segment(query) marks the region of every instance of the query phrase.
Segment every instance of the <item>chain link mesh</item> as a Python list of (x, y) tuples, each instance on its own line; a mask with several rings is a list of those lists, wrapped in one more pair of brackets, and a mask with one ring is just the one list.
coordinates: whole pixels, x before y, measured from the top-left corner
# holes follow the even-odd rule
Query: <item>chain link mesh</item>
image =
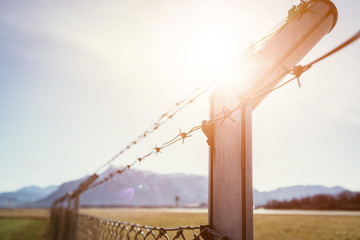
[(151, 227), (143, 225), (135, 224), (96, 217), (82, 214), (78, 214), (71, 210), (59, 207), (51, 209), (50, 227), (51, 227), (52, 240), (124, 240), (143, 240), (147, 239), (156, 240), (170, 240), (183, 239), (204, 240), (228, 239), (212, 230), (207, 226), (191, 226), (172, 228)]

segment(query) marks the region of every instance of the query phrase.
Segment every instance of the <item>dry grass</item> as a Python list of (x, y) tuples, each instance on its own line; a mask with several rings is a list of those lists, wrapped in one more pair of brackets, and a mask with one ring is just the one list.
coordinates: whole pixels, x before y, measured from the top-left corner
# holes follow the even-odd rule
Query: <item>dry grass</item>
[[(254, 233), (255, 239), (262, 240), (319, 240), (360, 240), (360, 216), (327, 216), (305, 215), (255, 215), (254, 220)], [(131, 209), (97, 208), (91, 208), (87, 209), (81, 209), (81, 213), (100, 217), (152, 226), (171, 227), (194, 225), (203, 225), (207, 224), (207, 213), (174, 212), (157, 209)], [(12, 209), (10, 210), (0, 209), (0, 216), (15, 217), (30, 217), (43, 218), (49, 215), (47, 209)], [(1, 225), (9, 224), (4, 218)], [(14, 232), (15, 236), (19, 236), (19, 233)], [(17, 228), (8, 228), (12, 231)], [(9, 237), (4, 239), (18, 239), (13, 238)], [(29, 234), (34, 232), (29, 230)], [(7, 219), (10, 220), (19, 220), (17, 219)]]
[(49, 216), (49, 209), (45, 208), (41, 209), (32, 209), (18, 208), (6, 209), (0, 208), (0, 217), (3, 218), (48, 218)]
[[(360, 216), (328, 216), (306, 215), (254, 215), (254, 238), (261, 240), (289, 240), (287, 239), (298, 240), (360, 240)], [(151, 226), (172, 227), (190, 225), (207, 225), (207, 213), (187, 213), (179, 212), (163, 211), (156, 209), (99, 209), (93, 208), (91, 209), (82, 209), (81, 212), (85, 214), (129, 222), (142, 224)]]
[(271, 240), (285, 240), (287, 239), (296, 240), (360, 240), (360, 216), (327, 216), (305, 215), (254, 215), (254, 239)]
[(170, 210), (148, 209), (130, 209), (108, 208), (88, 208), (86, 209), (81, 209), (81, 213), (94, 216), (111, 219), (143, 225), (153, 226), (168, 227), (187, 226), (206, 225), (207, 221), (208, 213), (175, 212)]
[[(145, 225), (155, 227), (160, 227), (169, 228), (181, 226), (190, 226), (207, 225), (207, 213), (200, 213), (178, 212), (169, 211), (165, 210), (153, 209), (133, 209), (103, 208), (101, 209), (91, 208), (89, 209), (81, 209), (81, 213), (95, 216), (127, 222), (134, 223), (141, 225)], [(184, 231), (185, 239), (193, 239), (193, 235), (192, 231)], [(176, 234), (175, 230), (167, 233), (171, 240)]]

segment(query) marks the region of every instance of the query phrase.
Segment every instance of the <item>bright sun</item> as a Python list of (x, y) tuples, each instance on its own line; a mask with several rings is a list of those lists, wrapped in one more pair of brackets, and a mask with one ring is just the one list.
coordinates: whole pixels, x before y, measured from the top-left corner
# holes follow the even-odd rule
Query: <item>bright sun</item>
[(189, 39), (191, 39), (187, 46), (188, 54), (187, 52), (188, 61), (192, 66), (196, 66), (199, 70), (212, 76), (217, 75), (230, 65), (236, 54), (234, 50), (236, 48), (234, 42), (234, 38), (229, 33), (220, 28), (208, 27), (195, 32), (192, 35)]

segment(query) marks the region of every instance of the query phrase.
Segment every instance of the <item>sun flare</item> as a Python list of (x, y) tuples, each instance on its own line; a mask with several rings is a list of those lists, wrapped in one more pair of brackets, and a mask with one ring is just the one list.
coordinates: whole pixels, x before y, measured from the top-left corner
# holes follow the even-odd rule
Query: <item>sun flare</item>
[(220, 28), (205, 28), (198, 31), (194, 32), (189, 41), (187, 48), (187, 52), (188, 62), (194, 67), (195, 67), (211, 76), (217, 75), (230, 65), (232, 61), (236, 55), (235, 50), (236, 48), (234, 43), (234, 39), (229, 32), (226, 32)]

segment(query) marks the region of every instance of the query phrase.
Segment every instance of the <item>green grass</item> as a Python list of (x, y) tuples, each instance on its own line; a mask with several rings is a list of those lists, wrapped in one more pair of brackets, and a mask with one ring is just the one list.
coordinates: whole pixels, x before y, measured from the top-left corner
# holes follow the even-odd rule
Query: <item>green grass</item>
[(45, 219), (37, 219), (15, 218), (0, 218), (0, 240), (38, 240), (46, 238), (47, 231), (48, 227), (48, 221)]

